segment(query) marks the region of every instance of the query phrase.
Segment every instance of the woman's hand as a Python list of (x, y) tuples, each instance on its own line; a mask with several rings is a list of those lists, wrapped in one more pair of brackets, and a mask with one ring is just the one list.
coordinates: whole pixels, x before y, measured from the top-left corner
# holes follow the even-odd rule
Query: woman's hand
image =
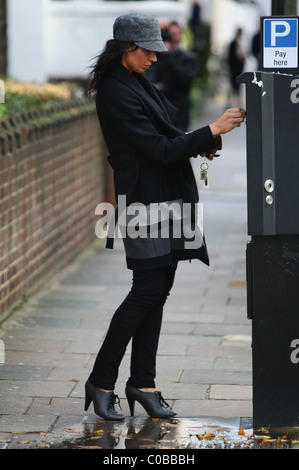
[(210, 125), (211, 133), (212, 131), (213, 136), (217, 136), (229, 132), (235, 128), (240, 126), (243, 121), (244, 121), (246, 114), (245, 110), (241, 108), (229, 108), (225, 112), (217, 121)]
[(216, 154), (217, 151), (222, 149), (222, 139), (220, 135), (214, 137), (214, 148), (204, 152), (200, 154), (201, 157), (206, 158), (210, 160), (213, 160), (213, 155)]

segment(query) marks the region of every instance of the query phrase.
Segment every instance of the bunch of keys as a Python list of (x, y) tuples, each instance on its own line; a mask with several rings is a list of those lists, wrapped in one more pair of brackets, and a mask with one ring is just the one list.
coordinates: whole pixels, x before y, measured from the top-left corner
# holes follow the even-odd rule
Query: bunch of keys
[[(208, 174), (208, 170), (209, 166), (205, 159), (205, 161), (200, 165), (201, 170), (200, 175), (200, 180), (203, 180), (206, 188), (209, 186)], [(212, 159), (215, 157), (219, 157), (220, 155), (216, 153), (207, 153), (205, 157), (205, 158), (209, 158)]]
[(200, 172), (200, 180), (203, 180), (206, 188), (209, 184), (208, 177), (208, 170), (209, 166), (207, 162), (205, 160), (200, 166), (201, 171)]

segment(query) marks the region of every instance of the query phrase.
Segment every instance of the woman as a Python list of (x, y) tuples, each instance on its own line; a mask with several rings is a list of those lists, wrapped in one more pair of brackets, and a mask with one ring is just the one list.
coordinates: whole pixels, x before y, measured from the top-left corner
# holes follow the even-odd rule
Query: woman
[[(189, 158), (195, 155), (214, 152), (221, 146), (221, 135), (239, 126), (244, 119), (245, 111), (239, 108), (226, 111), (220, 119), (210, 125), (186, 134), (173, 125), (176, 109), (148, 81), (142, 74), (156, 61), (156, 52), (166, 51), (158, 21), (150, 16), (138, 13), (123, 15), (116, 19), (113, 29), (114, 38), (106, 43), (106, 47), (92, 70), (89, 91), (96, 91), (97, 112), (104, 137), (110, 154), (108, 160), (114, 171), (114, 177), (116, 198), (125, 197), (127, 206), (138, 202), (148, 209), (158, 204), (168, 205), (175, 202), (178, 209), (191, 204), (193, 212), (199, 197)], [(132, 416), (135, 401), (139, 402), (151, 417), (169, 418), (175, 415), (155, 387), (156, 357), (164, 304), (173, 284), (178, 260), (197, 258), (208, 264), (208, 257), (203, 237), (197, 238), (191, 248), (186, 246), (186, 233), (178, 238), (170, 234), (165, 236), (161, 220), (153, 227), (145, 222), (146, 236), (138, 237), (128, 236), (124, 237), (127, 267), (133, 271), (133, 281), (131, 291), (115, 313), (102, 346), (97, 356), (92, 373), (86, 383), (86, 397), (85, 410), (93, 400), (95, 413), (106, 419), (121, 420), (125, 417), (114, 409), (117, 397), (114, 392), (119, 366), (129, 342), (132, 338), (131, 365), (130, 376), (126, 385), (126, 394)], [(166, 216), (169, 225), (174, 231), (176, 217)], [(130, 218), (125, 218), (124, 227), (128, 229)], [(184, 218), (179, 216), (179, 222), (185, 229)]]

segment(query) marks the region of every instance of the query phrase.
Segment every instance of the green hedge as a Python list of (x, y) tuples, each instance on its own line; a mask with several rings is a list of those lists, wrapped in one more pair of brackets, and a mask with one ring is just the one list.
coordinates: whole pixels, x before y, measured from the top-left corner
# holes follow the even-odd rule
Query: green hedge
[(74, 85), (66, 83), (56, 84), (47, 83), (41, 84), (26, 82), (21, 82), (10, 80), (4, 80), (4, 103), (0, 103), (0, 120), (4, 120), (14, 115), (30, 110), (37, 110), (42, 108), (55, 101), (61, 101), (68, 100), (73, 98), (77, 89)]

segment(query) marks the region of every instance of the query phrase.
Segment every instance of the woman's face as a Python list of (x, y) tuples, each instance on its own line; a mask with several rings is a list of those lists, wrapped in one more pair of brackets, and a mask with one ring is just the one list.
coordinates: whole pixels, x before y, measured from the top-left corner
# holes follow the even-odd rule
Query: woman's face
[(121, 62), (123, 66), (127, 68), (131, 72), (143, 73), (146, 70), (148, 70), (152, 63), (157, 61), (156, 53), (142, 48), (141, 47), (135, 48), (137, 46), (133, 46), (123, 53)]

